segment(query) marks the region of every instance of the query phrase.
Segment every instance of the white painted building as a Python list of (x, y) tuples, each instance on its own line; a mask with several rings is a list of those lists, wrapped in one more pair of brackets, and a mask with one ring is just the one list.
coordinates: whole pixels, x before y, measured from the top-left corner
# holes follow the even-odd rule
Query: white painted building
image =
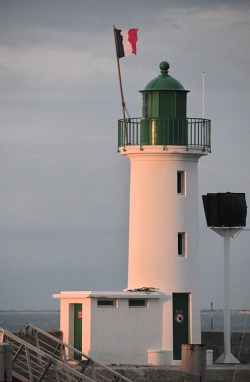
[[(62, 293), (54, 296), (61, 299), (61, 319), (60, 328), (63, 332), (63, 340), (76, 347), (81, 343), (81, 350), (92, 358), (104, 364), (133, 364), (144, 365), (148, 363), (148, 345), (150, 342), (152, 349), (158, 349), (161, 343), (162, 311), (162, 306), (161, 299), (164, 295), (157, 291), (148, 295), (142, 292), (111, 292), (75, 291)], [(81, 340), (74, 338), (75, 334), (80, 335)], [(78, 321), (82, 328), (77, 327)], [(77, 333), (73, 333), (75, 328)]]
[(186, 117), (186, 100), (187, 92), (180, 83), (168, 74), (169, 64), (163, 61), (160, 65), (161, 73), (142, 90), (143, 104), (142, 118), (130, 118), (118, 122), (119, 146), (120, 154), (128, 157), (131, 163), (128, 272), (128, 285), (126, 290), (118, 292), (96, 292), (90, 291), (62, 292), (53, 296), (61, 300), (61, 320), (60, 327), (63, 332), (64, 340), (102, 363), (113, 364), (163, 365), (179, 363), (181, 359), (181, 344), (186, 343), (200, 343), (201, 331), (200, 319), (199, 282), (198, 201), (198, 159), (210, 152), (210, 120)]

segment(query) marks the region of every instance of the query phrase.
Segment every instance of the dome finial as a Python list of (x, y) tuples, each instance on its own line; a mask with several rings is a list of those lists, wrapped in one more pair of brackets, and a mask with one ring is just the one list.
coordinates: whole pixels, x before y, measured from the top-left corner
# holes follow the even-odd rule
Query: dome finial
[(164, 61), (160, 63), (159, 67), (161, 71), (161, 76), (168, 76), (168, 70), (170, 66), (168, 62)]

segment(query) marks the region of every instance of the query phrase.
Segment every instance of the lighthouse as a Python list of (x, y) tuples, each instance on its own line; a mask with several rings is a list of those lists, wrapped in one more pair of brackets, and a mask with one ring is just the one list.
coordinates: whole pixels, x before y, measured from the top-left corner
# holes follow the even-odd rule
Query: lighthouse
[(128, 290), (139, 290), (143, 288), (156, 288), (165, 294), (162, 314), (162, 349), (173, 349), (173, 360), (181, 360), (181, 343), (200, 343), (200, 337), (199, 262), (198, 221), (198, 159), (210, 153), (210, 120), (197, 118), (187, 118), (186, 111), (188, 90), (185, 90), (181, 83), (172, 77), (169, 73), (169, 66), (168, 62), (161, 62), (160, 67), (160, 74), (148, 83), (142, 92), (142, 118), (119, 120), (119, 148), (120, 154), (129, 158), (130, 162), (130, 204), (128, 270)]
[(142, 116), (138, 118), (125, 118), (118, 121), (118, 150), (121, 155), (129, 158), (130, 164), (129, 246), (128, 257), (128, 285), (123, 291), (63, 291), (53, 296), (60, 299), (60, 328), (63, 334), (63, 340), (94, 359), (104, 364), (169, 365), (181, 363), (182, 344), (200, 344), (201, 334), (199, 289), (198, 196), (198, 160), (210, 152), (210, 120), (198, 118), (187, 118), (186, 114), (188, 90), (169, 74), (169, 64), (163, 61), (160, 65), (160, 74), (148, 83), (142, 91)]

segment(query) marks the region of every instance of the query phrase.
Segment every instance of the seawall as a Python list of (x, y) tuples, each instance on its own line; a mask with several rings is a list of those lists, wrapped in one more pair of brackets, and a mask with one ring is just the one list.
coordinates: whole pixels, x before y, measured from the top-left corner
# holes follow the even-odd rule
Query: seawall
[[(181, 371), (181, 367), (175, 366), (143, 367), (136, 367), (132, 365), (126, 365), (128, 366), (112, 367), (112, 368), (121, 374), (125, 376), (134, 382), (183, 382)], [(206, 374), (206, 382), (250, 382), (250, 365), (212, 365), (207, 367)], [(191, 381), (199, 381), (199, 378), (195, 378)]]
[[(206, 382), (250, 382), (250, 333), (236, 332), (231, 332), (231, 352), (241, 363), (236, 365), (232, 364), (215, 364), (207, 366), (206, 375)], [(124, 365), (116, 366), (112, 365), (113, 368), (134, 382), (182, 382), (181, 366), (160, 366), (156, 367), (148, 366), (142, 366)], [(210, 332), (202, 332), (202, 343), (207, 345), (207, 349), (213, 350), (213, 361), (215, 362), (223, 352), (224, 344), (224, 332)]]
[[(247, 363), (250, 367), (250, 332), (231, 332), (231, 353), (243, 364)], [(202, 343), (207, 345), (207, 349), (213, 350), (213, 361), (215, 362), (223, 352), (224, 346), (224, 332), (212, 332), (202, 332), (201, 339)]]
[[(213, 364), (207, 366), (206, 375), (206, 382), (250, 382), (250, 332), (231, 332), (231, 351), (234, 355), (241, 363), (236, 365), (230, 364)], [(113, 369), (125, 376), (134, 382), (182, 382), (181, 366), (146, 366), (124, 365), (108, 365)], [(201, 332), (202, 343), (207, 345), (207, 349), (213, 350), (213, 362), (223, 353), (224, 332), (210, 332)], [(58, 338), (62, 337), (62, 334), (59, 330), (54, 333), (50, 330), (50, 334), (54, 334)]]

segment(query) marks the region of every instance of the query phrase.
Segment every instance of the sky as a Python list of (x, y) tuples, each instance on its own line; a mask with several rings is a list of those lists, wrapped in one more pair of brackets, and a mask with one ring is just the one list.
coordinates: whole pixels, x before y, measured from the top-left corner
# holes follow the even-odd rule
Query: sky
[[(52, 298), (52, 294), (65, 290), (123, 290), (127, 285), (128, 228), (129, 208), (129, 160), (117, 154), (117, 121), (122, 116), (113, 33), (113, 24), (119, 29), (138, 27), (137, 54), (120, 60), (124, 94), (127, 108), (131, 117), (141, 117), (141, 91), (151, 79), (159, 75), (159, 63), (167, 60), (170, 65), (169, 73), (189, 90), (187, 116), (200, 118), (202, 114), (202, 73), (205, 72), (205, 117), (212, 120), (212, 153), (199, 160), (199, 209), (201, 308), (209, 308), (212, 301), (215, 309), (223, 307), (223, 240), (206, 226), (201, 195), (213, 192), (245, 192), (248, 205), (250, 201), (250, 157), (249, 153), (250, 131), (250, 87), (249, 64), (250, 4), (248, 0), (172, 0), (0, 0), (0, 243), (0, 309), (59, 309), (59, 301)], [(250, 231), (245, 230), (231, 241), (231, 309), (250, 309)]]

